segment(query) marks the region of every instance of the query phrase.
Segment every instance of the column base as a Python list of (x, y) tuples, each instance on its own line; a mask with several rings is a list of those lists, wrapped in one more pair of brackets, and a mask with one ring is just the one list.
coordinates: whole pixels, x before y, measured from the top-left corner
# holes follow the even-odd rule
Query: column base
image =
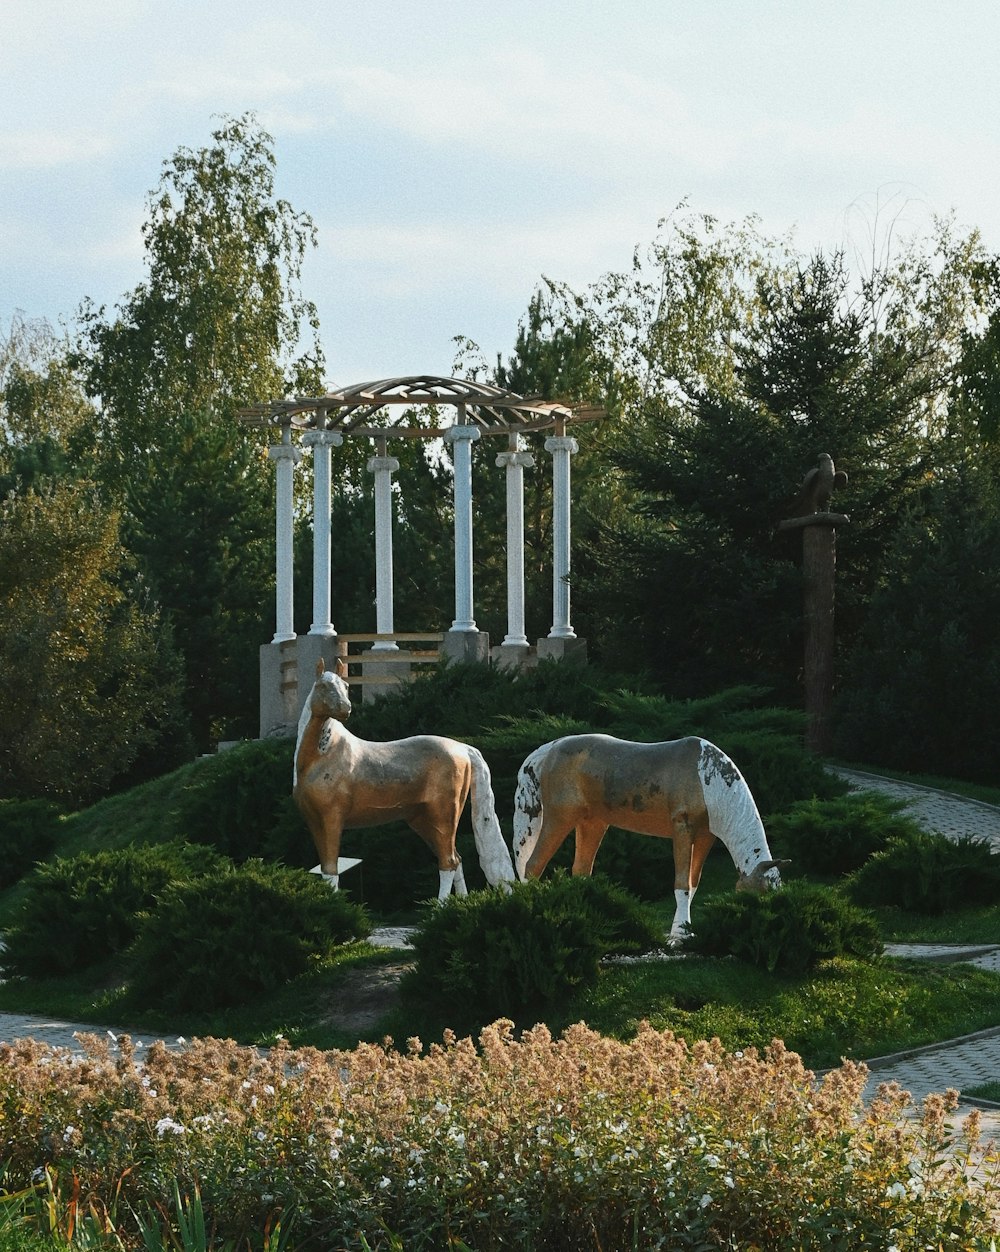
[(263, 739), (281, 737), (293, 737), (296, 733), (301, 704), (298, 697), (297, 641), (294, 637), (290, 640), (260, 645), (259, 652), (260, 692), (259, 711), (259, 737)]
[(488, 663), (490, 654), (489, 633), (477, 630), (463, 631), (451, 630), (445, 633), (441, 646), (441, 657), (454, 662)]
[(533, 667), (537, 662), (536, 648), (528, 644), (513, 644), (505, 642), (490, 649), (490, 658), (493, 664), (501, 668), (517, 670)]
[(548, 637), (540, 638), (537, 643), (537, 656), (539, 661), (546, 659), (563, 660), (569, 660), (583, 664), (587, 664), (587, 644), (585, 639), (574, 636), (570, 638)]

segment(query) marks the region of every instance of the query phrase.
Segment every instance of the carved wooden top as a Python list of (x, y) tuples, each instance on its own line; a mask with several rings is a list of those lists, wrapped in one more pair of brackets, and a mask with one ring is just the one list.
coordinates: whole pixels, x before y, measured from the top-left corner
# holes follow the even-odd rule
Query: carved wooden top
[[(485, 434), (502, 434), (559, 427), (600, 419), (605, 411), (595, 406), (571, 406), (534, 397), (525, 397), (492, 385), (469, 380), (421, 375), (366, 382), (319, 396), (270, 401), (239, 410), (238, 419), (248, 425), (337, 430), (346, 434), (377, 435), (391, 427), (394, 436), (440, 437), (450, 425), (477, 425)], [(438, 409), (444, 406), (455, 409), (454, 422), (429, 427), (411, 419), (410, 411), (420, 408)], [(395, 416), (392, 408), (402, 410)]]

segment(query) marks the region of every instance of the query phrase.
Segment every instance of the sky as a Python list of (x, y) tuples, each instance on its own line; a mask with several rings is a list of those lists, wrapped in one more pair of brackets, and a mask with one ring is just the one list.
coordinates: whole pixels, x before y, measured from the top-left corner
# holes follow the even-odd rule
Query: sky
[(953, 214), (959, 228), (979, 230), (988, 249), (1000, 253), (1000, 117), (995, 79), (1000, 53), (1000, 3), (990, 0), (432, 0), (0, 0), (0, 336), (16, 313), (70, 328), (84, 297), (111, 310), (145, 277), (141, 227), (164, 163), (180, 148), (207, 146), (222, 117), (253, 111), (274, 140), (277, 194), (314, 219), (319, 236), (303, 275), (304, 294), (318, 306), (330, 387), (405, 374), (452, 374), (456, 335), (473, 339), (490, 361), (512, 349), (519, 321), (543, 275), (582, 291), (607, 271), (623, 270), (681, 205), (731, 223), (755, 214), (768, 235), (793, 234), (798, 249), (868, 249), (892, 224), (896, 234), (929, 232), (935, 216)]

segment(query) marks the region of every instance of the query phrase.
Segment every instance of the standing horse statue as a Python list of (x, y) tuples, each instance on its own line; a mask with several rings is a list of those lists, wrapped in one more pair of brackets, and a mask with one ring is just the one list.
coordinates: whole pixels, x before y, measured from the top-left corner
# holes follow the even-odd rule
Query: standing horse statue
[(319, 873), (336, 890), (339, 886), (338, 861), (342, 830), (380, 825), (402, 819), (427, 843), (438, 859), (440, 901), (452, 892), (467, 894), (461, 860), (456, 851), (456, 830), (467, 800), (471, 793), (473, 830), (480, 862), (489, 884), (496, 885), (515, 879), (511, 859), (497, 819), (490, 773), (485, 760), (476, 748), (441, 736), (424, 735), (382, 743), (356, 738), (344, 724), (351, 711), (345, 665), (338, 658), (335, 672), (328, 671), (320, 658), (315, 681), (300, 716), (294, 760), (293, 798), (309, 829), (320, 858)]
[(779, 867), (787, 862), (773, 860), (756, 804), (738, 768), (718, 747), (696, 736), (662, 743), (634, 743), (598, 733), (560, 738), (535, 750), (520, 767), (515, 795), (514, 854), (520, 879), (538, 877), (571, 831), (575, 830), (574, 875), (591, 875), (597, 852), (609, 826), (673, 840), (675, 912), (670, 937), (682, 937), (689, 928), (691, 902), (699, 884), (706, 856), (717, 838), (725, 845), (739, 872), (737, 890), (763, 891), (780, 885)]

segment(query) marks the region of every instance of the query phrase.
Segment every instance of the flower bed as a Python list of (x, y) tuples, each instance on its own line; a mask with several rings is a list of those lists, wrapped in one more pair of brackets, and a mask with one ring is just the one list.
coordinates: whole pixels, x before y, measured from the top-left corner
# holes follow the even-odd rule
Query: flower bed
[(865, 1067), (848, 1062), (819, 1081), (777, 1041), (765, 1052), (726, 1053), (716, 1040), (688, 1046), (670, 1033), (643, 1028), (631, 1043), (618, 1043), (577, 1024), (557, 1040), (541, 1025), (517, 1038), (503, 1020), (483, 1031), (478, 1042), (451, 1037), (426, 1049), (413, 1039), (405, 1052), (367, 1044), (345, 1053), (280, 1047), (264, 1052), (213, 1039), (195, 1041), (179, 1051), (87, 1038), (83, 1058), (29, 1041), (0, 1046), (0, 1152), (7, 1191), (53, 1178), (58, 1201), (116, 1231), (124, 1247), (142, 1246), (142, 1227), (168, 1213), (175, 1182), (182, 1197), (196, 1195), (219, 1239), (249, 1238), (255, 1247), (280, 1216), (308, 1246), (439, 1249), (458, 1239), (470, 1248), (737, 1248), (746, 1249), (988, 1247), (1000, 1189), (995, 1160), (982, 1169), (974, 1116), (958, 1142), (948, 1136), (946, 1097), (929, 1098), (922, 1119), (907, 1120), (905, 1094), (890, 1086), (864, 1107)]

